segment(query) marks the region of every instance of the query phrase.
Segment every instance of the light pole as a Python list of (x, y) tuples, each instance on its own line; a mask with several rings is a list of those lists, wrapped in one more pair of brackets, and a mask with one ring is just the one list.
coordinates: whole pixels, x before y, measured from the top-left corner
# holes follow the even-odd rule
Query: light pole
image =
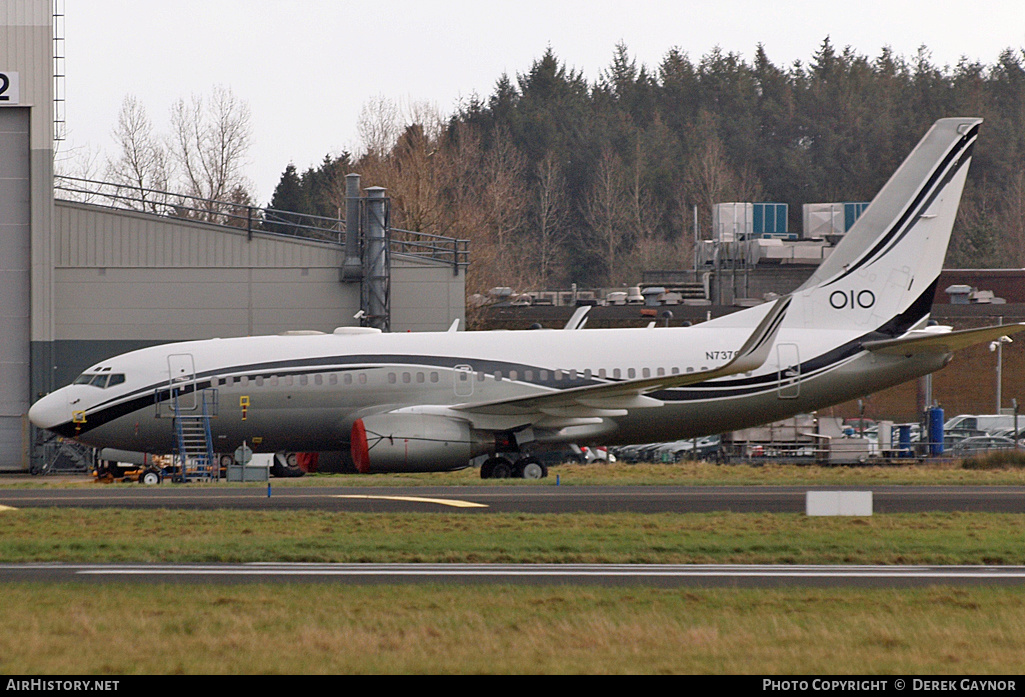
[(1012, 339), (1007, 336), (1001, 336), (1000, 338), (990, 343), (989, 346), (991, 352), (995, 351), (997, 355), (996, 376), (996, 409), (995, 414), (1000, 414), (1002, 405), (1002, 346), (1006, 343), (1012, 343)]

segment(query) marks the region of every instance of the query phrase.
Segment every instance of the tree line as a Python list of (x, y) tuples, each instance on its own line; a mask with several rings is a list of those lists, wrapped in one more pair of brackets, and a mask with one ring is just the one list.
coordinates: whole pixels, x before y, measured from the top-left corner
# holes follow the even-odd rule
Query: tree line
[(591, 83), (548, 49), (523, 73), (498, 78), (491, 95), (470, 97), (448, 117), (420, 104), (405, 110), (383, 97), (365, 104), (358, 124), (363, 152), (328, 156), (304, 172), (289, 164), (272, 196), (270, 208), (331, 217), (344, 210), (345, 174), (360, 172), (365, 186), (386, 186), (392, 202), (393, 227), (471, 240), (471, 264), (467, 282), (468, 294), (503, 285), (518, 288), (621, 285), (639, 282), (641, 270), (691, 267), (694, 208), (702, 237), (709, 237), (711, 206), (720, 201), (768, 201), (789, 203), (791, 231), (800, 231), (803, 203), (870, 200), (937, 117), (979, 116), (985, 119), (946, 263), (948, 267), (1025, 267), (1025, 51), (1006, 48), (992, 65), (963, 59), (953, 66), (936, 66), (925, 47), (909, 58), (884, 48), (875, 58), (835, 48), (827, 37), (808, 61), (777, 67), (759, 44), (751, 61), (716, 48), (695, 62), (680, 49), (669, 50), (655, 69), (637, 63), (625, 45), (616, 46), (610, 65)]

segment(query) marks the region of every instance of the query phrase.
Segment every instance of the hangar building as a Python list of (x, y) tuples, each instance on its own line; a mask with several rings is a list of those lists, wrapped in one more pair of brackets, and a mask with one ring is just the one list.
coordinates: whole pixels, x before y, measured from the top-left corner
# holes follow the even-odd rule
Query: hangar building
[(61, 37), (53, 28), (63, 24), (48, 0), (5, 0), (0, 6), (0, 299), (0, 471), (23, 471), (47, 456), (46, 434), (35, 433), (26, 416), (33, 400), (67, 383), (90, 365), (117, 353), (164, 342), (309, 330), (332, 331), (335, 327), (360, 324), (395, 331), (443, 330), (465, 317), (465, 271), (469, 256), (465, 241), (389, 229), (386, 191), (374, 187), (361, 192), (357, 176), (348, 177), (346, 220), (315, 219), (247, 206), (221, 206), (211, 213), (211, 202), (159, 192), (134, 191), (54, 175), (54, 145), (62, 124)]

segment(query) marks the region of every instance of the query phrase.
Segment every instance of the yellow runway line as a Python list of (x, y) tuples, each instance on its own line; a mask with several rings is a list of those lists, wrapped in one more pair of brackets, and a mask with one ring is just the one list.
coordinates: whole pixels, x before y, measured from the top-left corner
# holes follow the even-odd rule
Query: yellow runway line
[(398, 496), (350, 495), (336, 495), (334, 498), (362, 499), (387, 500), (428, 503), (463, 508), (484, 508), (488, 507), (487, 505), (468, 501), (449, 499), (443, 499), (416, 497)]

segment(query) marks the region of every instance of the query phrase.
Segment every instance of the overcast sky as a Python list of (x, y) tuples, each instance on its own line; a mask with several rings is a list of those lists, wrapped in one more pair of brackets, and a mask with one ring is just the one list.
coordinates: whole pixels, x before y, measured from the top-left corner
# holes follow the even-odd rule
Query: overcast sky
[(361, 0), (176, 0), (159, 4), (129, 0), (66, 0), (65, 23), (67, 141), (61, 146), (65, 153), (112, 152), (111, 130), (124, 97), (131, 93), (142, 103), (159, 131), (166, 131), (170, 104), (178, 98), (209, 94), (215, 85), (227, 86), (249, 105), (253, 122), (253, 144), (248, 171), (259, 203), (267, 203), (284, 167), (291, 162), (301, 169), (320, 163), (324, 155), (359, 150), (356, 122), (363, 104), (379, 96), (401, 103), (428, 102), (447, 115), (472, 94), (488, 97), (501, 74), (525, 73), (550, 45), (558, 58), (593, 82), (610, 63), (617, 43), (623, 41), (639, 63), (655, 69), (670, 48), (679, 47), (696, 62), (716, 46), (750, 61), (759, 42), (777, 67), (809, 60), (827, 35), (838, 50), (850, 45), (859, 54), (876, 57), (885, 45), (910, 59), (925, 44), (937, 65), (955, 65), (962, 56), (992, 65), (1004, 48), (1025, 49), (1025, 0), (848, 0), (842, 4), (820, 0), (626, 0), (491, 0)]

